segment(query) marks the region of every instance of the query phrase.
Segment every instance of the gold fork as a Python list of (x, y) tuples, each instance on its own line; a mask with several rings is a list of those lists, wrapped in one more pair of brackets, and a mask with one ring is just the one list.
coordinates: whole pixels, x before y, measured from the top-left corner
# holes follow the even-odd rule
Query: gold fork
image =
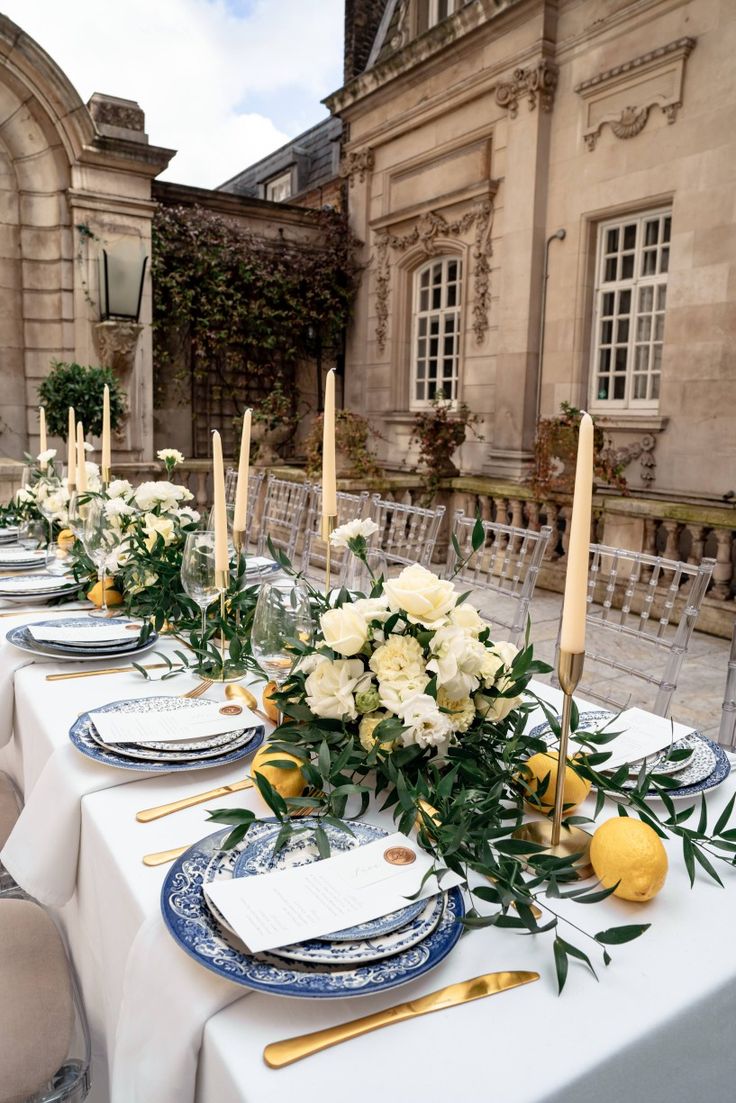
[(205, 693), (213, 684), (213, 679), (203, 679), (200, 684), (189, 691), (180, 695), (183, 699), (194, 699), (199, 697)]
[[(158, 852), (155, 852), (144, 855), (142, 862), (148, 867), (154, 867), (169, 863), (186, 852), (192, 844)], [(293, 818), (303, 817), (313, 812), (312, 808), (305, 807), (296, 810), (291, 814)]]

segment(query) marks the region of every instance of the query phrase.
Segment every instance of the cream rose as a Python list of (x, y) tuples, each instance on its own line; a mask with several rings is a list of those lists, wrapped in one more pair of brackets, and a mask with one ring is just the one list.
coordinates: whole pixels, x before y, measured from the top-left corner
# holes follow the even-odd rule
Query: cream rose
[(522, 696), (512, 698), (500, 697), (493, 698), (478, 692), (474, 697), (474, 703), (477, 711), (482, 719), (490, 721), (502, 721), (516, 708), (522, 703)]
[(418, 563), (403, 569), (397, 578), (384, 582), (384, 590), (392, 612), (401, 610), (407, 613), (411, 621), (432, 628), (442, 621), (456, 604), (456, 596), (453, 583), (447, 580), (442, 580)]
[(359, 685), (364, 674), (363, 664), (360, 660), (352, 659), (330, 660), (325, 658), (305, 680), (306, 701), (314, 715), (329, 719), (344, 720), (355, 720), (358, 714), (355, 705), (354, 692)]
[(144, 524), (143, 528), (147, 535), (145, 540), (145, 544), (150, 553), (153, 549), (159, 535), (163, 538), (164, 544), (168, 546), (175, 539), (176, 531), (174, 523), (170, 518), (157, 516), (153, 514), (149, 513), (144, 516)]
[(368, 630), (366, 619), (349, 605), (344, 605), (338, 608), (331, 609), (322, 615), (320, 623), (324, 640), (332, 650), (346, 657), (354, 656), (361, 650), (367, 640)]
[(477, 609), (472, 605), (467, 602), (463, 602), (451, 610), (449, 614), (449, 619), (452, 625), (463, 629), (464, 631), (476, 636), (488, 625), (484, 622)]

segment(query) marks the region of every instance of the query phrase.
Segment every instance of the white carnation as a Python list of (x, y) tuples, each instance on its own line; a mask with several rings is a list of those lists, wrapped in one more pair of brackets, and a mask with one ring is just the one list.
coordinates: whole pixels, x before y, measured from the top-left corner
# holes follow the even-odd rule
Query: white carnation
[(178, 449), (166, 448), (158, 451), (157, 454), (158, 459), (165, 463), (170, 462), (174, 464), (182, 464), (184, 461), (184, 456)]
[(414, 744), (424, 748), (434, 747), (444, 749), (447, 745), (452, 734), (452, 728), (448, 717), (440, 711), (434, 698), (427, 694), (417, 693), (408, 698), (401, 706), (400, 716), (405, 729), (401, 737), (401, 742), (406, 746)]
[(358, 714), (355, 704), (354, 694), (365, 674), (363, 663), (357, 659), (330, 660), (325, 657), (305, 680), (306, 699), (309, 707), (314, 715), (325, 718), (340, 720), (355, 720)]
[(425, 661), (421, 646), (414, 637), (409, 636), (391, 635), (387, 641), (376, 649), (371, 657), (369, 665), (380, 682), (396, 682), (411, 678), (422, 677), (425, 673)]
[(378, 525), (371, 519), (363, 519), (357, 518), (338, 527), (330, 534), (330, 542), (334, 548), (347, 548), (349, 540), (361, 537), (367, 540), (378, 531)]
[(107, 495), (109, 499), (123, 497), (130, 495), (133, 489), (131, 484), (128, 480), (122, 479), (117, 479), (110, 482), (107, 488)]

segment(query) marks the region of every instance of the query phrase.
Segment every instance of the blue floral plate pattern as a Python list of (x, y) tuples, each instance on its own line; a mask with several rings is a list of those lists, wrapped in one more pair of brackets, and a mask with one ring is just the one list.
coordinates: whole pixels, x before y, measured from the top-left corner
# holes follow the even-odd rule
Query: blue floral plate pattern
[[(130, 642), (118, 645), (104, 644), (94, 648), (87, 646), (83, 648), (47, 641), (37, 641), (31, 634), (27, 624), (10, 629), (6, 635), (7, 641), (24, 651), (47, 658), (64, 659), (75, 661), (94, 661), (99, 658), (132, 657), (141, 655), (150, 650), (158, 642), (158, 635), (154, 630), (143, 645), (137, 642), (137, 637), (131, 632), (132, 638)], [(64, 618), (56, 618), (51, 621), (34, 621), (35, 625), (59, 627), (89, 627), (90, 623), (98, 625), (105, 622), (88, 615)]]
[[(696, 781), (666, 791), (670, 799), (679, 800), (689, 799), (719, 786), (730, 773), (731, 767), (728, 757), (721, 746), (696, 732), (695, 735), (687, 736), (673, 744), (673, 749), (686, 746), (691, 747), (694, 751), (683, 775), (685, 781), (692, 770), (692, 776), (700, 778)], [(594, 727), (599, 728), (615, 717), (615, 713), (603, 710), (580, 713), (578, 731)], [(537, 726), (528, 733), (530, 738), (539, 739), (547, 739), (551, 734), (549, 726), (546, 722)], [(703, 777), (700, 768), (701, 761), (711, 765), (712, 769)], [(648, 793), (649, 799), (660, 799), (656, 792)]]
[(164, 921), (172, 936), (182, 949), (202, 965), (223, 978), (253, 989), (282, 996), (316, 998), (343, 998), (375, 994), (415, 980), (440, 964), (455, 946), (463, 930), (459, 920), (465, 915), (461, 891), (455, 887), (447, 893), (445, 909), (436, 928), (417, 945), (386, 958), (350, 968), (292, 963), (271, 954), (251, 955), (233, 945), (220, 930), (205, 903), (202, 889), (204, 874), (230, 831), (226, 828), (198, 842), (176, 861), (168, 872), (162, 888), (161, 904)]
[(219, 767), (238, 761), (252, 754), (263, 742), (265, 731), (263, 725), (252, 727), (253, 737), (232, 751), (224, 750), (221, 755), (199, 758), (195, 750), (187, 760), (148, 761), (126, 757), (124, 753), (101, 747), (94, 736), (94, 712), (112, 712), (169, 711), (193, 707), (200, 707), (209, 703), (198, 699), (191, 699), (169, 696), (154, 696), (145, 698), (111, 702), (94, 710), (92, 714), (85, 712), (75, 722), (69, 732), (70, 741), (82, 754), (105, 765), (142, 772), (168, 772)]

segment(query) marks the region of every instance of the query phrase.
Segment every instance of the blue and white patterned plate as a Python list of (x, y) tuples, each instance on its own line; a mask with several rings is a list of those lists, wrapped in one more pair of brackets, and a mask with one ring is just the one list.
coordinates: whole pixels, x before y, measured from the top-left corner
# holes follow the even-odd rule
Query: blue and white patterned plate
[(241, 760), (257, 750), (263, 741), (265, 730), (262, 725), (251, 727), (252, 737), (233, 750), (223, 749), (222, 753), (215, 756), (199, 758), (196, 751), (190, 753), (186, 759), (161, 761), (159, 752), (151, 752), (159, 756), (149, 761), (133, 759), (120, 750), (108, 750), (99, 744), (93, 718), (95, 712), (110, 712), (173, 711), (204, 706), (211, 703), (200, 699), (190, 699), (172, 696), (154, 696), (145, 698), (111, 702), (95, 710), (92, 714), (85, 712), (75, 722), (69, 732), (70, 740), (81, 753), (94, 760), (110, 766), (142, 772), (167, 772), (218, 767)]
[(417, 945), (384, 959), (348, 968), (291, 963), (270, 954), (251, 955), (235, 947), (221, 931), (205, 904), (202, 888), (204, 874), (229, 833), (230, 828), (217, 832), (195, 844), (171, 866), (162, 887), (161, 904), (164, 921), (175, 941), (197, 962), (223, 978), (256, 990), (284, 996), (315, 998), (343, 998), (375, 994), (412, 981), (439, 965), (455, 946), (463, 930), (459, 921), (464, 915), (463, 894), (455, 887), (447, 894), (445, 910), (436, 928)]
[(26, 603), (42, 602), (48, 599), (74, 592), (80, 588), (80, 583), (70, 576), (53, 575), (46, 572), (40, 572), (36, 574), (16, 575), (0, 579), (0, 597), (10, 601), (22, 601)]
[[(318, 860), (319, 854), (312, 836), (306, 833), (295, 837), (274, 857), (274, 846), (280, 827), (277, 822), (270, 820), (252, 826), (240, 844), (214, 859), (205, 881), (253, 875), (305, 865)], [(367, 922), (329, 934), (330, 941), (347, 941), (362, 940), (386, 935), (417, 918), (424, 907), (424, 901), (412, 901), (403, 908)], [(385, 831), (371, 824), (350, 822), (351, 834), (327, 824), (323, 825), (333, 853), (345, 852), (385, 836)]]
[[(677, 741), (656, 756), (650, 758), (649, 772), (657, 770), (672, 750), (687, 748), (692, 750), (692, 755), (673, 776), (679, 783), (677, 788), (667, 790), (667, 795), (674, 800), (687, 799), (717, 787), (729, 775), (731, 768), (728, 758), (720, 746), (696, 732)], [(580, 713), (579, 731), (595, 728), (599, 729), (610, 720), (615, 718), (616, 714), (603, 710)], [(554, 738), (547, 722), (537, 726), (529, 732), (529, 737), (553, 742)], [(636, 785), (636, 778), (624, 784), (624, 788), (633, 789)], [(656, 792), (648, 793), (649, 799), (660, 799)], [(663, 772), (669, 772), (666, 766)]]
[[(141, 655), (153, 648), (158, 640), (158, 634), (153, 631), (144, 644), (138, 643), (137, 637), (131, 633), (133, 637), (131, 644), (109, 646), (104, 644), (93, 650), (87, 647), (83, 650), (75, 649), (64, 644), (35, 640), (31, 634), (28, 625), (21, 625), (9, 630), (6, 635), (7, 641), (22, 650), (41, 657), (82, 662), (95, 661), (100, 658), (132, 657)], [(45, 626), (70, 626), (87, 627), (89, 623), (99, 624), (108, 622), (87, 615), (36, 622)]]

